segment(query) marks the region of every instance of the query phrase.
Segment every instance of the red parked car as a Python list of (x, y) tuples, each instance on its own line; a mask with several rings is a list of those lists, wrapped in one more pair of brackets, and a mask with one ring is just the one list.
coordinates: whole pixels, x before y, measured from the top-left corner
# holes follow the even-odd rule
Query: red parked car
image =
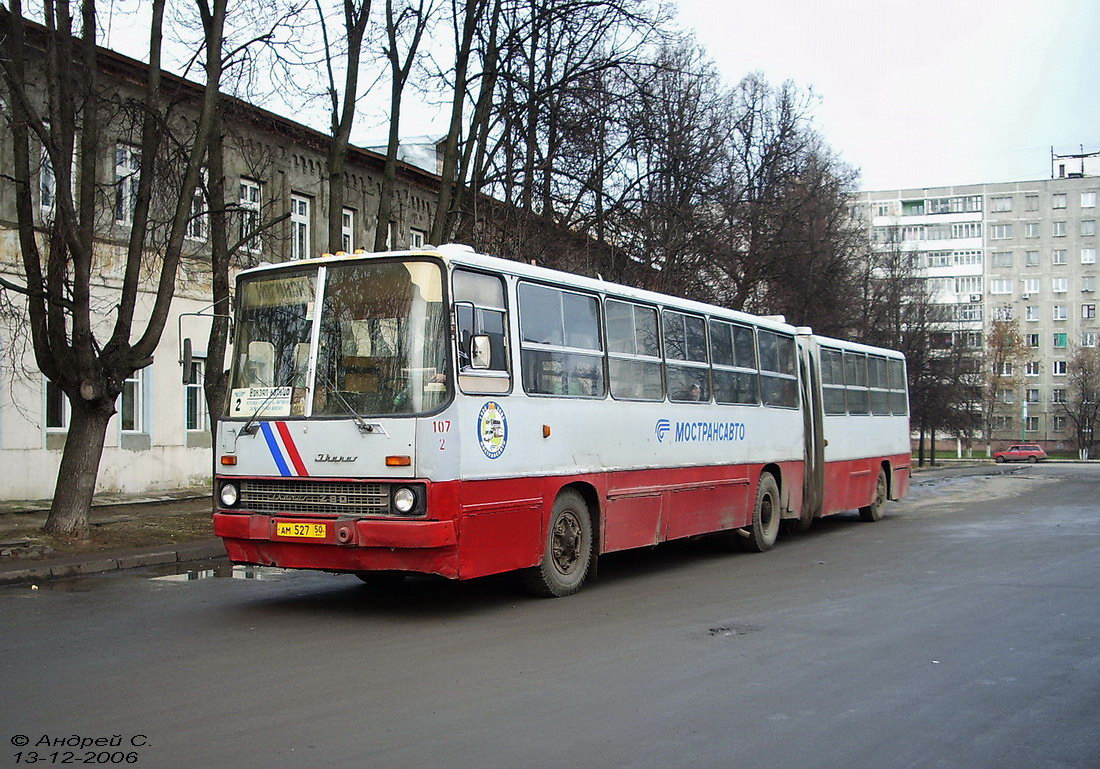
[(993, 453), (994, 458), (997, 463), (1002, 463), (1008, 461), (1026, 461), (1031, 463), (1035, 463), (1039, 460), (1047, 458), (1047, 454), (1041, 446), (1029, 444), (1011, 445), (1007, 450)]

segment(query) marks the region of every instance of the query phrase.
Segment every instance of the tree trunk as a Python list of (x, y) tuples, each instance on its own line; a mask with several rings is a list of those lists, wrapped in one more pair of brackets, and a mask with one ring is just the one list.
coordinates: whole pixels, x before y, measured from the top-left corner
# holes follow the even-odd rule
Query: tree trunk
[(107, 425), (114, 412), (113, 401), (104, 403), (71, 399), (71, 417), (51, 508), (43, 531), (56, 536), (86, 539), (89, 532), (87, 512), (94, 493)]

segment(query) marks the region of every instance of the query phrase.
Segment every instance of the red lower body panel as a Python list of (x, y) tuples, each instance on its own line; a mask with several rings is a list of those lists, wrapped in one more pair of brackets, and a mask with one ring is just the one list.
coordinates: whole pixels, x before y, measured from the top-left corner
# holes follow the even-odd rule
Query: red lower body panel
[[(547, 527), (555, 499), (562, 488), (571, 484), (590, 500), (601, 553), (657, 544), (664, 541), (750, 525), (762, 464), (628, 471), (598, 474), (427, 483), (427, 508), (433, 520), (387, 519), (341, 519), (302, 515), (274, 515), (224, 511), (214, 514), (215, 533), (223, 538), (231, 560), (235, 562), (344, 572), (390, 570), (430, 573), (450, 578), (470, 578), (535, 566), (543, 556)], [(870, 503), (881, 458), (829, 464), (826, 469), (825, 514)], [(802, 461), (778, 463), (783, 508), (796, 514), (802, 507)], [(283, 521), (324, 523), (326, 536), (307, 539), (277, 536), (276, 523)], [(900, 497), (908, 487), (909, 457), (890, 457), (893, 473), (891, 497)]]

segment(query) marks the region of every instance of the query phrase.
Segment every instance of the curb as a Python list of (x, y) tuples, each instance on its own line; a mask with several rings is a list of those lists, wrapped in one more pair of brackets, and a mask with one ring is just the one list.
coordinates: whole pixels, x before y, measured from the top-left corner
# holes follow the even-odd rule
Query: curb
[(168, 549), (162, 547), (106, 553), (91, 553), (79, 556), (71, 556), (39, 562), (25, 567), (0, 567), (0, 585), (40, 581), (95, 574), (140, 567), (225, 557), (225, 549), (221, 538), (173, 545)]

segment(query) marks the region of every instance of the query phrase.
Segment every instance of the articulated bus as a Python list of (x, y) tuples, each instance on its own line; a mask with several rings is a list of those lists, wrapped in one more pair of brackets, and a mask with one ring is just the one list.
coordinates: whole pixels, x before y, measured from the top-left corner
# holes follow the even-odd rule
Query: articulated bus
[(865, 521), (878, 520), (887, 501), (906, 494), (911, 473), (905, 360), (898, 352), (819, 336), (781, 321), (480, 254), (465, 246), (447, 245), (406, 252), (336, 255), (251, 269), (239, 274), (228, 408), (218, 430), (215, 527), (233, 562), (353, 574), (380, 585), (413, 572), (463, 579), (517, 570), (540, 596), (566, 596), (580, 588), (601, 554), (707, 534), (749, 551), (766, 552), (783, 530), (803, 530), (817, 517), (857, 508)]

